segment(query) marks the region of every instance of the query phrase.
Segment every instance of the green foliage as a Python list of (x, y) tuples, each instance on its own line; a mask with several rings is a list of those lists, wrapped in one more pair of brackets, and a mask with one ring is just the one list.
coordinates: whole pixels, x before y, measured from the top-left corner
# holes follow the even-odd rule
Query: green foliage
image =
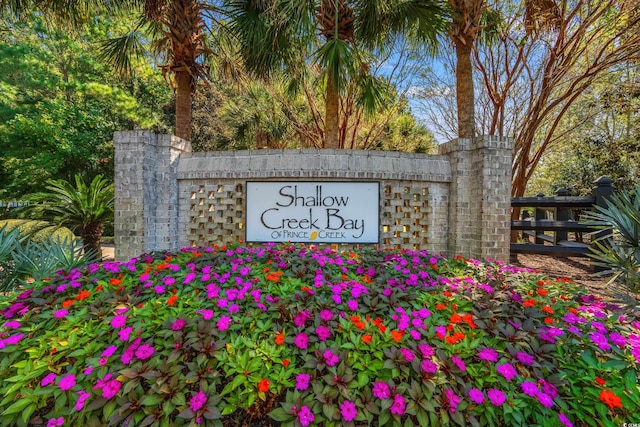
[(22, 219), (12, 219), (8, 220), (0, 220), (0, 227), (6, 227), (5, 230), (8, 231), (15, 229), (19, 232), (19, 240), (29, 240), (35, 243), (38, 243), (51, 238), (55, 240), (70, 240), (75, 237), (72, 231), (65, 227), (54, 225), (46, 221)]
[(530, 271), (488, 262), (433, 256), (423, 251), (335, 251), (289, 244), (184, 249), (175, 253), (153, 252), (128, 261), (97, 264), (56, 275), (0, 302), (0, 312), (4, 318), (0, 366), (0, 413), (5, 424), (23, 426), (38, 420), (61, 419), (71, 425), (270, 425), (274, 421), (290, 426), (407, 425), (558, 425), (563, 416), (575, 425), (618, 425), (631, 419), (640, 405), (638, 369), (640, 323), (562, 279), (552, 281)]
[(606, 231), (600, 232), (593, 246), (591, 257), (595, 259), (595, 265), (607, 268), (601, 274), (612, 274), (610, 282), (616, 281), (622, 284), (629, 290), (633, 292), (640, 292), (640, 185), (632, 192), (619, 192), (606, 201), (607, 207), (596, 206), (595, 211), (585, 214), (584, 219), (590, 225)]

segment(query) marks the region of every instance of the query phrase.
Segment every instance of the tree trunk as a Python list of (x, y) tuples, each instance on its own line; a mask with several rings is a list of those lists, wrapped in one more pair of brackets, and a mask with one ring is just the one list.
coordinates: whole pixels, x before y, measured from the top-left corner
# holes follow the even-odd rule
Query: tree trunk
[(327, 79), (326, 97), (325, 116), (324, 143), (324, 148), (331, 149), (335, 149), (340, 148), (339, 133), (339, 95), (332, 76), (328, 74)]
[(468, 40), (466, 44), (459, 40), (455, 40), (456, 54), (457, 63), (456, 64), (456, 95), (458, 119), (458, 138), (472, 139), (475, 135), (475, 113), (474, 102), (475, 100), (473, 78), (473, 71), (471, 59), (472, 49), (472, 45)]
[(188, 71), (184, 70), (175, 70), (175, 82), (176, 86), (175, 91), (175, 113), (176, 125), (175, 132), (176, 136), (186, 140), (191, 140), (192, 103), (193, 76)]
[(81, 238), (85, 247), (85, 251), (95, 251), (98, 256), (102, 258), (101, 247), (101, 240), (104, 229), (104, 225), (101, 223), (91, 223), (86, 226), (80, 231)]

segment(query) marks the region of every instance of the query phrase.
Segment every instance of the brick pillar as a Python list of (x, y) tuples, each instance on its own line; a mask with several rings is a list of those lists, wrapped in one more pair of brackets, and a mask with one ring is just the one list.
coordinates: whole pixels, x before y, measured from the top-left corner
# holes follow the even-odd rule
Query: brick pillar
[(191, 150), (190, 142), (168, 135), (157, 135), (150, 131), (126, 131), (114, 133), (115, 163), (115, 222), (114, 226), (115, 240), (115, 259), (126, 260), (145, 252), (166, 249), (177, 249), (178, 239), (177, 210), (177, 166), (180, 153)]
[(491, 258), (505, 261), (509, 260), (511, 183), (512, 139), (483, 136), (473, 139), (457, 139), (441, 145), (439, 149), (440, 153), (450, 156), (452, 178), (449, 201), (449, 235), (448, 252), (449, 256), (459, 255), (478, 259)]

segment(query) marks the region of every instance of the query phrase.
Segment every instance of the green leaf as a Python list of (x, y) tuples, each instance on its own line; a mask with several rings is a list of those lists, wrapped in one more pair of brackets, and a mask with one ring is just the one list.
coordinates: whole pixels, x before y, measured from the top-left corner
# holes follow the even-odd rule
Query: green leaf
[(161, 402), (165, 400), (165, 396), (164, 396), (160, 394), (154, 394), (152, 395), (148, 395), (143, 398), (141, 402), (141, 405), (146, 406), (155, 406), (159, 404)]
[(226, 385), (220, 394), (220, 396), (223, 396), (230, 393), (246, 381), (246, 377), (242, 375), (237, 375), (232, 381), (232, 382)]
[(267, 414), (274, 420), (279, 422), (283, 422), (291, 420), (293, 416), (289, 414), (287, 414), (283, 408), (277, 408), (273, 410)]
[(17, 413), (25, 409), (28, 405), (32, 403), (30, 399), (26, 398), (22, 398), (11, 405), (1, 414), (6, 415), (11, 415), (9, 414)]

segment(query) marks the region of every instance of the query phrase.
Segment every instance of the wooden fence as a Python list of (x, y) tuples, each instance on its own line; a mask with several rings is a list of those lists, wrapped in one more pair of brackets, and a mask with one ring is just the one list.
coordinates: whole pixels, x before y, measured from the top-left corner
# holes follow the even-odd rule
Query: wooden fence
[(573, 256), (586, 256), (589, 252), (589, 241), (607, 231), (600, 231), (585, 242), (584, 235), (597, 231), (592, 228), (580, 222), (580, 214), (585, 210), (589, 210), (596, 206), (606, 207), (606, 199), (612, 195), (614, 191), (613, 180), (607, 177), (601, 177), (594, 182), (595, 186), (591, 197), (577, 197), (569, 196), (567, 189), (559, 189), (554, 197), (545, 197), (542, 193), (535, 197), (513, 198), (511, 204), (512, 208), (521, 208), (521, 220), (511, 220), (512, 237), (517, 232), (525, 243), (511, 243), (510, 248), (511, 253), (543, 254), (566, 257)]

